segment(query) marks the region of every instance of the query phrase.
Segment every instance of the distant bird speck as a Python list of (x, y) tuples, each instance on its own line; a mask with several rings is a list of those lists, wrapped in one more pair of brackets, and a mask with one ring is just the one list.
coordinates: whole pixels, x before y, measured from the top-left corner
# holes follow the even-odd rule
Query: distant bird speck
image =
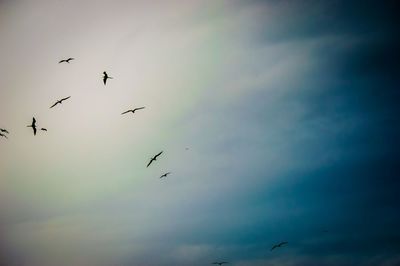
[(271, 251), (275, 249), (276, 248), (282, 247), (284, 245), (288, 244), (288, 242), (282, 242), (278, 244), (272, 246)]
[(54, 103), (50, 108), (52, 108), (58, 104), (62, 104), (62, 102), (70, 98), (72, 96), (68, 96), (68, 97), (61, 99)]
[(140, 110), (146, 108), (144, 107), (138, 107), (140, 108), (136, 108), (128, 110), (120, 114), (122, 115), (130, 112), (135, 113), (135, 111)]
[(228, 264), (228, 262), (214, 262), (212, 263), (211, 264), (219, 265)]
[(103, 77), (103, 81), (104, 85), (106, 85), (107, 79), (113, 79), (113, 77), (108, 76), (108, 75), (104, 70), (103, 74), (104, 76)]
[(41, 128), (42, 131), (46, 131), (47, 133), (47, 129), (45, 128)]
[(74, 58), (67, 58), (69, 59), (64, 59), (59, 61), (59, 63), (64, 63), (62, 62), (71, 63), (68, 61), (74, 60)]
[(160, 176), (160, 179), (164, 177), (166, 177), (170, 174), (172, 173), (170, 172), (166, 172), (168, 173), (164, 173), (164, 174)]
[(149, 167), (152, 162), (155, 161), (156, 161), (157, 157), (161, 155), (163, 152), (162, 150), (161, 152), (157, 154), (152, 158), (151, 159), (148, 164), (147, 167)]

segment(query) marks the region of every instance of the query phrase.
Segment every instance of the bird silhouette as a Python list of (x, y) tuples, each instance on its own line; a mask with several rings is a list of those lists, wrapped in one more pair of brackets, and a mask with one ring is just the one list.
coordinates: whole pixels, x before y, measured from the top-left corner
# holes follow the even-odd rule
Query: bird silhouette
[(41, 128), (42, 131), (46, 131), (47, 133), (47, 129), (45, 128)]
[(5, 137), (7, 139), (9, 138), (5, 135), (6, 134), (0, 133), (1, 138), (2, 137)]
[(32, 127), (34, 135), (36, 135), (37, 130), (36, 127), (36, 120), (33, 116), (32, 124), (27, 126), (28, 127)]
[(3, 133), (9, 134), (9, 132), (5, 129), (0, 128), (0, 131)]
[(210, 264), (220, 265), (227, 264), (229, 263), (227, 262), (223, 262), (225, 261), (221, 262), (214, 262)]
[(104, 85), (106, 85), (107, 79), (113, 79), (113, 77), (108, 76), (108, 75), (104, 70), (103, 75), (104, 73), (103, 79)]
[(68, 62), (75, 59), (73, 58), (67, 58), (69, 59), (64, 59), (59, 61), (59, 63), (64, 63), (62, 62), (70, 63)]
[(166, 176), (172, 173), (170, 172), (166, 172), (168, 173), (164, 173), (164, 174), (160, 176), (160, 179), (164, 177), (168, 177)]
[(140, 108), (136, 108), (128, 110), (120, 114), (122, 115), (130, 112), (135, 113), (135, 111), (140, 110), (146, 108), (144, 107), (138, 107)]
[(149, 167), (152, 162), (155, 161), (156, 161), (157, 157), (161, 155), (163, 152), (162, 150), (161, 152), (156, 155), (152, 158), (151, 159), (148, 164), (147, 167)]
[(68, 97), (62, 99), (57, 101), (57, 102), (53, 104), (50, 108), (52, 108), (58, 104), (62, 104), (62, 102), (70, 98), (72, 96), (68, 96)]
[(288, 244), (288, 242), (281, 242), (281, 243), (273, 245), (271, 249), (271, 251), (275, 249), (276, 248), (282, 247), (284, 245)]

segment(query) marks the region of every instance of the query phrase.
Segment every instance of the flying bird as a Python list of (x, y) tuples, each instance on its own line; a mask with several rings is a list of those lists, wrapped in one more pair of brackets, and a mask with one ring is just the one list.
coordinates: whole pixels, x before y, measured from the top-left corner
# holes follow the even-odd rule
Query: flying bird
[(27, 126), (28, 127), (32, 127), (34, 135), (36, 135), (37, 130), (36, 127), (36, 120), (33, 116), (32, 124)]
[(104, 73), (103, 80), (105, 86), (106, 84), (107, 79), (113, 79), (113, 77), (108, 76), (108, 75), (104, 70), (103, 75)]
[(275, 249), (276, 248), (282, 247), (284, 245), (288, 244), (288, 242), (281, 242), (281, 243), (273, 245), (273, 248), (272, 246), (271, 251)]
[(211, 264), (219, 265), (228, 264), (228, 262), (214, 262), (212, 263)]
[(168, 173), (164, 173), (164, 174), (160, 176), (160, 179), (164, 177), (168, 177), (166, 176), (172, 173), (170, 172), (166, 172)]
[(70, 98), (72, 96), (68, 96), (68, 97), (62, 99), (57, 101), (57, 102), (53, 104), (50, 108), (52, 108), (58, 104), (62, 104), (62, 102)]
[(46, 131), (47, 133), (47, 129), (45, 128), (41, 128), (42, 131)]
[(2, 137), (5, 137), (7, 139), (9, 138), (4, 134), (0, 133), (1, 138)]
[(152, 158), (151, 159), (147, 166), (148, 168), (152, 162), (155, 161), (156, 161), (157, 157), (161, 155), (163, 152), (162, 150), (161, 152), (156, 155)]
[(144, 107), (138, 107), (140, 108), (136, 108), (128, 110), (120, 114), (122, 115), (130, 112), (135, 113), (135, 111), (140, 110), (146, 108)]
[(75, 59), (73, 58), (67, 58), (69, 59), (64, 59), (60, 61), (58, 62), (60, 63), (64, 63), (62, 62), (70, 63), (68, 62)]
[(5, 129), (0, 128), (0, 131), (4, 133), (9, 134), (9, 132)]

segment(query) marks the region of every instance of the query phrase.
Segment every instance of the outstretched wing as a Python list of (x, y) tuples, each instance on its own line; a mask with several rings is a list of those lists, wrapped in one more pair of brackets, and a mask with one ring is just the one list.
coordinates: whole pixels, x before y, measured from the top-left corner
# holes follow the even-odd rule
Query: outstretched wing
[(106, 73), (103, 78), (103, 82), (105, 86), (106, 84), (107, 78)]
[(156, 158), (162, 154), (163, 152), (162, 150), (161, 152), (154, 156), (154, 158)]
[(67, 61), (74, 60), (74, 58), (68, 58)]
[(146, 107), (141, 107), (137, 108), (134, 108), (133, 112), (134, 111), (144, 109)]
[(32, 127), (33, 129), (34, 134), (35, 136), (37, 131), (36, 127)]
[(146, 167), (150, 167), (148, 166), (155, 160), (152, 158)]
[(50, 108), (52, 108), (58, 104), (59, 102), (58, 100), (57, 102), (53, 104)]
[(59, 63), (66, 62), (66, 60), (62, 59), (64, 60), (60, 60)]
[(34, 127), (36, 124), (36, 120), (33, 116), (32, 126)]
[(68, 96), (68, 97), (62, 99), (59, 101), (63, 101), (68, 99), (72, 96)]
[(133, 110), (128, 110), (122, 113), (120, 114), (122, 115), (132, 111)]

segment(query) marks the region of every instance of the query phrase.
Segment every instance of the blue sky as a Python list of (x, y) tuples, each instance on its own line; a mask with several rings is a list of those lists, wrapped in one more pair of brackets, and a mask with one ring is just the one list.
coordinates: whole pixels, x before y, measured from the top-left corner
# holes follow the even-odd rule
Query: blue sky
[[(10, 130), (9, 140), (0, 139), (0, 265), (58, 266), (155, 265), (206, 265), (219, 260), (229, 261), (233, 265), (279, 265), (290, 266), (313, 265), (398, 265), (400, 261), (399, 198), (398, 105), (399, 91), (399, 42), (395, 4), (391, 1), (157, 1), (74, 1), (64, 2), (45, 0), (34, 2), (22, 1), (0, 1), (0, 73), (0, 127)], [(48, 132), (34, 136), (27, 126), (33, 115)], [(147, 106), (132, 116), (120, 116), (121, 112), (136, 106)], [(163, 149), (163, 155), (149, 168), (145, 167), (149, 159)], [(101, 74), (105, 69), (113, 78), (105, 87), (102, 83)], [(63, 105), (49, 110), (56, 99), (71, 96)], [(288, 240), (288, 246), (270, 252), (271, 245)], [(72, 56), (77, 59), (68, 64), (58, 64), (58, 60)], [(171, 171), (172, 175), (160, 180), (159, 175)]]

